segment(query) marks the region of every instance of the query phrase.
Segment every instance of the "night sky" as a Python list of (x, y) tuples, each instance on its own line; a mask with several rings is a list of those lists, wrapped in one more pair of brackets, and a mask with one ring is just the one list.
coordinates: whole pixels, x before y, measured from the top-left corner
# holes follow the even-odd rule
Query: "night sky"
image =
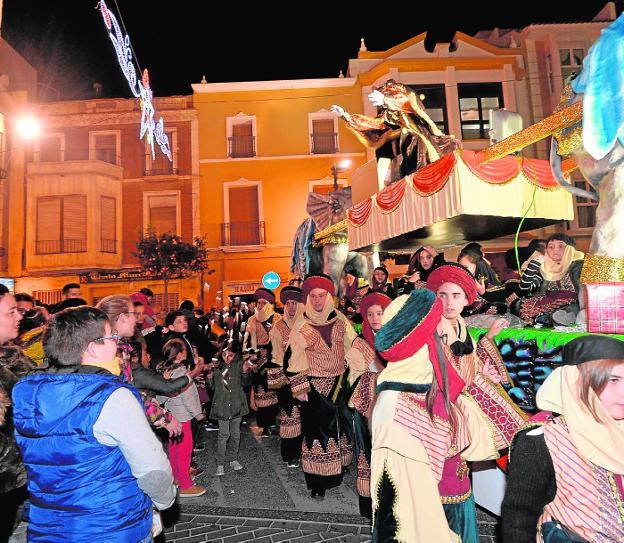
[[(190, 84), (199, 82), (204, 74), (209, 82), (335, 77), (341, 69), (346, 73), (349, 58), (356, 57), (361, 37), (365, 38), (368, 50), (384, 50), (425, 31), (429, 31), (427, 45), (431, 46), (437, 41), (449, 41), (456, 29), (469, 34), (492, 28), (520, 28), (532, 23), (588, 21), (603, 7), (605, 0), (586, 0), (576, 2), (553, 0), (500, 1), (496, 2), (471, 0), (448, 2), (414, 2), (376, 2), (380, 6), (396, 6), (388, 11), (365, 11), (363, 2), (319, 2), (283, 3), (192, 0), (108, 0), (107, 5), (124, 22), (141, 67), (149, 69), (152, 88), (156, 96), (192, 94)], [(95, 0), (4, 0), (2, 36), (37, 68), (41, 85), (49, 87), (48, 98), (76, 99), (93, 97), (92, 82), (101, 82), (105, 97), (130, 97)], [(618, 14), (622, 6), (618, 1)]]

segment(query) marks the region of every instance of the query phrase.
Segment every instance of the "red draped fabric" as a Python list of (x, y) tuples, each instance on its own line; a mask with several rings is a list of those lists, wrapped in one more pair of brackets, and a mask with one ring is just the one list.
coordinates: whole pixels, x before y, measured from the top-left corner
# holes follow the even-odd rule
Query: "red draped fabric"
[(413, 174), (412, 181), (412, 187), (419, 196), (430, 196), (440, 190), (447, 182), (455, 166), (455, 157), (454, 153), (449, 153), (436, 161), (418, 170)]
[(355, 205), (347, 210), (347, 216), (349, 221), (352, 226), (357, 227), (361, 226), (365, 223), (369, 216), (372, 208), (372, 198), (367, 198), (367, 199)]
[(466, 165), (472, 172), (475, 175), (484, 181), (494, 184), (503, 184), (509, 182), (518, 175), (520, 168), (519, 160), (515, 156), (509, 155), (502, 158), (479, 164), (477, 160), (477, 152), (471, 150), (463, 149), (460, 156)]
[[(401, 180), (386, 187), (375, 195), (355, 205), (346, 212), (351, 226), (358, 227), (366, 223), (373, 209), (374, 201), (382, 213), (391, 213), (396, 210), (404, 197), (407, 184), (411, 183), (412, 188), (419, 196), (426, 197), (430, 196), (442, 189), (449, 179), (455, 168), (456, 162), (455, 153), (451, 153), (416, 171), (412, 176)], [(519, 159), (515, 156), (509, 156), (479, 164), (477, 160), (477, 152), (471, 150), (463, 149), (457, 154), (474, 175), (485, 182), (492, 184), (504, 184), (511, 181), (521, 173), (532, 183), (543, 189), (554, 189), (559, 187), (551, 172), (549, 161), (530, 158)]]
[(531, 182), (544, 189), (554, 189), (559, 187), (559, 185), (553, 176), (549, 161), (531, 158), (524, 158), (522, 161), (522, 170), (524, 174)]
[(400, 180), (384, 188), (384, 189), (377, 193), (376, 200), (377, 205), (382, 213), (391, 213), (398, 207), (405, 194), (406, 182), (405, 178)]

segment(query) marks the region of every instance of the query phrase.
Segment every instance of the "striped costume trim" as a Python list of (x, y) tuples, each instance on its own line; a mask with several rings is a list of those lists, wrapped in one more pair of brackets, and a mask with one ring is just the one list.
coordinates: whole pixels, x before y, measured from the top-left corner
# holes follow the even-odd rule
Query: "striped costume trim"
[(307, 371), (303, 371), (290, 377), (290, 382), (293, 398), (301, 394), (306, 393), (310, 391), (311, 387), (310, 383), (308, 379), (308, 375)]
[(448, 421), (434, 415), (432, 421), (424, 406), (425, 394), (414, 397), (407, 393), (399, 393), (396, 404), (394, 420), (407, 429), (410, 434), (421, 442), (427, 454), (433, 474), (437, 482), (441, 480), (445, 462), (450, 453), (452, 444), (450, 426)]
[(346, 326), (342, 319), (337, 319), (331, 324), (326, 324), (332, 326), (331, 337), (331, 348), (325, 341), (316, 327), (307, 322), (301, 327), (300, 332), (305, 340), (306, 344), (306, 348), (305, 352), (310, 370), (316, 377), (334, 377), (342, 374), (345, 369), (345, 355), (344, 336), (346, 332)]
[(276, 391), (265, 391), (262, 387), (258, 387), (257, 391), (254, 391), (254, 396), (256, 405), (261, 408), (269, 407), (278, 403), (278, 397)]
[(255, 315), (248, 320), (248, 325), (254, 326), (255, 333), (257, 345), (265, 345), (270, 343), (270, 338), (268, 333), (263, 323), (259, 321)]
[(470, 498), (472, 494), (472, 490), (470, 490), (465, 493), (461, 495), (457, 496), (442, 496), (440, 497), (442, 504), (457, 504), (462, 503), (466, 501)]
[(335, 377), (310, 377), (311, 384), (317, 392), (321, 395), (325, 397), (329, 396), (332, 389), (335, 381)]
[(301, 419), (300, 408), (296, 405), (292, 407), (292, 409), (290, 417), (282, 407), (279, 411), (278, 418), (280, 423), (279, 430), (279, 436), (283, 439), (290, 439), (298, 437), (301, 435)]
[(493, 383), (483, 374), (478, 373), (468, 388), (468, 393), (477, 403), (484, 414), (491, 422), (496, 430), (494, 435), (496, 446), (498, 450), (507, 448), (515, 435), (525, 422), (527, 417), (513, 402), (501, 386)]
[(278, 389), (288, 384), (288, 380), (285, 375), (284, 371), (282, 367), (278, 367), (274, 368), (269, 368), (267, 371), (267, 378), (268, 388), (272, 390)]
[(369, 411), (375, 400), (375, 390), (377, 378), (379, 374), (374, 372), (366, 371), (360, 378), (351, 397), (351, 401), (355, 409), (364, 416), (368, 415)]
[(513, 383), (509, 375), (499, 350), (496, 344), (486, 336), (483, 336), (477, 343), (476, 353), (478, 358), (482, 360), (488, 359), (495, 364), (496, 367), (501, 378), (501, 383), (505, 385), (513, 386)]
[(279, 333), (280, 342), (283, 354), (286, 350), (291, 330), (283, 319), (281, 319), (274, 325), (274, 329)]
[(362, 450), (359, 454), (357, 464), (357, 475), (356, 486), (358, 494), (363, 497), (371, 497), (371, 468), (366, 458), (365, 454)]
[(618, 488), (613, 488), (610, 479), (613, 475), (605, 469), (593, 465), (581, 456), (572, 441), (562, 416), (551, 423), (544, 425), (544, 437), (550, 453), (555, 471), (557, 492), (553, 501), (546, 506), (538, 524), (554, 520), (577, 533), (590, 542), (605, 543), (624, 541), (624, 517), (622, 509), (618, 505), (622, 498)]
[(311, 450), (303, 440), (302, 449), (301, 463), (304, 473), (325, 476), (330, 476), (342, 474), (342, 456), (338, 446), (333, 438), (329, 438), (326, 449), (323, 448), (318, 440), (314, 440)]

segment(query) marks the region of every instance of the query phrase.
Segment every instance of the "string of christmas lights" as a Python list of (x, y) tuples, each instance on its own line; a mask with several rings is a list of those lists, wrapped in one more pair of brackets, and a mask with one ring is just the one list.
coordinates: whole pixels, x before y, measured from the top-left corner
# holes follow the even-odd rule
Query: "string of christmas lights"
[(155, 109), (152, 102), (153, 94), (149, 81), (149, 74), (147, 69), (143, 70), (141, 80), (137, 77), (129, 34), (124, 34), (115, 16), (107, 7), (104, 0), (100, 0), (99, 7), (110, 39), (114, 47), (119, 65), (128, 82), (131, 93), (138, 98), (142, 113), (141, 117), (140, 138), (145, 140), (150, 147), (153, 161), (155, 158), (155, 142), (159, 146), (162, 152), (169, 160), (173, 161), (169, 140), (164, 130), (164, 121), (161, 116), (157, 123), (154, 120)]

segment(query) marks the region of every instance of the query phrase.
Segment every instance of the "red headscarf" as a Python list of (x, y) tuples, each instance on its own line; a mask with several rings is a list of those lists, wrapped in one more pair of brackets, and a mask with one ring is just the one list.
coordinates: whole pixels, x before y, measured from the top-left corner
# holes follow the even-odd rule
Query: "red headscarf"
[(310, 291), (318, 288), (328, 291), (332, 297), (335, 295), (335, 286), (332, 279), (328, 276), (323, 274), (324, 275), (309, 275), (304, 281), (302, 286), (303, 302), (305, 304)]
[(469, 305), (473, 304), (477, 296), (475, 277), (464, 267), (458, 264), (448, 262), (433, 271), (428, 277), (426, 285), (428, 289), (436, 294), (441, 285), (447, 282), (456, 284), (462, 288), (468, 300)]
[(363, 297), (360, 304), (359, 311), (363, 318), (362, 333), (365, 339), (374, 350), (375, 346), (375, 334), (367, 318), (367, 310), (374, 305), (380, 305), (384, 309), (393, 301), (386, 295), (379, 292), (371, 292)]

